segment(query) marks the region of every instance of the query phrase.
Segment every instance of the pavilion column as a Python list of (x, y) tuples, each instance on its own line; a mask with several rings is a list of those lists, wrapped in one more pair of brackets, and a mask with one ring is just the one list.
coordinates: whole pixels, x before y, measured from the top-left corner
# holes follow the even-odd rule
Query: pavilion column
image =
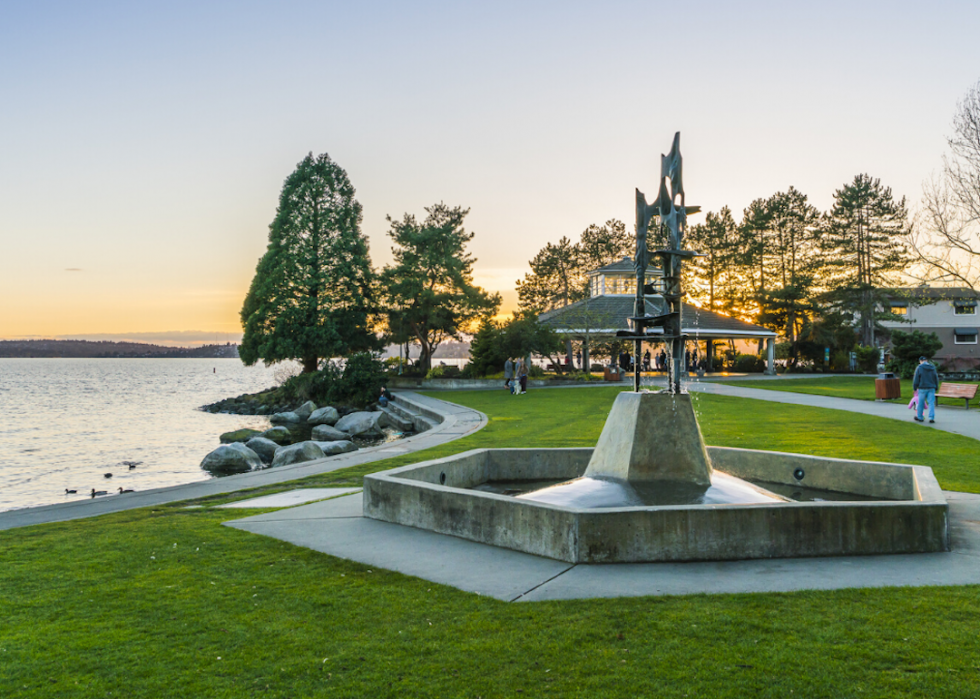
[(773, 338), (767, 338), (766, 343), (767, 357), (767, 361), (765, 373), (767, 375), (776, 375), (774, 359), (775, 361), (775, 342)]

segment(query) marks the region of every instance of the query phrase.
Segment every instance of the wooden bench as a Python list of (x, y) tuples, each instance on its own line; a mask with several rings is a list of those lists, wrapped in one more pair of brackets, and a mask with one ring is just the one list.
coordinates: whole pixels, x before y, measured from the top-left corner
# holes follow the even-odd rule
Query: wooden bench
[(974, 384), (959, 384), (944, 382), (936, 393), (937, 398), (941, 397), (960, 398), (965, 399), (965, 406), (968, 411), (969, 408), (969, 401), (975, 398), (978, 390), (978, 385)]

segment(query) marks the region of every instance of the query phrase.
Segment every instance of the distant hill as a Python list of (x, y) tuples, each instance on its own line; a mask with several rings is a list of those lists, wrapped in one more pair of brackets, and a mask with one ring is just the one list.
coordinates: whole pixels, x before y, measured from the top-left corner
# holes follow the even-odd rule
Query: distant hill
[(193, 347), (172, 347), (141, 343), (126, 342), (75, 340), (14, 340), (0, 342), (0, 358), (238, 358), (238, 346), (232, 343), (208, 345)]

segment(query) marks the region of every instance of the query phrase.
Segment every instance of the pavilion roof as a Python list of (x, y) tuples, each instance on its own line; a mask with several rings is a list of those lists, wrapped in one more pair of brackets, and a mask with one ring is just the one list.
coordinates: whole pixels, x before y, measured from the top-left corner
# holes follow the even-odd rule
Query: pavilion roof
[[(635, 297), (624, 295), (605, 295), (592, 297), (540, 315), (539, 322), (553, 327), (555, 331), (564, 334), (582, 334), (611, 335), (620, 330), (628, 330), (627, 318), (633, 315)], [(682, 331), (688, 334), (704, 338), (775, 338), (776, 333), (766, 328), (718, 313), (684, 303), (682, 307)], [(650, 315), (660, 315), (667, 311), (666, 302), (661, 296), (646, 297), (646, 312)], [(656, 340), (656, 336), (651, 336), (651, 340)]]

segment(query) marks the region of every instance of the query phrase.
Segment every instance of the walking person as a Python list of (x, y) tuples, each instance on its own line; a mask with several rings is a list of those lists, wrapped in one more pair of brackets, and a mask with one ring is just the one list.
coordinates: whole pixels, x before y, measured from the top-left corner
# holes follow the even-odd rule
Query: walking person
[(934, 365), (930, 363), (925, 356), (921, 356), (913, 378), (913, 390), (918, 392), (917, 414), (913, 419), (920, 423), (924, 421), (923, 414), (925, 403), (929, 402), (929, 423), (935, 423), (936, 391), (938, 387), (938, 373)]
[(518, 360), (518, 366), (517, 371), (519, 383), (519, 394), (526, 394), (528, 375), (528, 362), (522, 358)]
[(504, 367), (505, 387), (509, 389), (513, 394), (513, 389), (512, 384), (514, 376), (514, 365), (511, 359), (507, 357)]

